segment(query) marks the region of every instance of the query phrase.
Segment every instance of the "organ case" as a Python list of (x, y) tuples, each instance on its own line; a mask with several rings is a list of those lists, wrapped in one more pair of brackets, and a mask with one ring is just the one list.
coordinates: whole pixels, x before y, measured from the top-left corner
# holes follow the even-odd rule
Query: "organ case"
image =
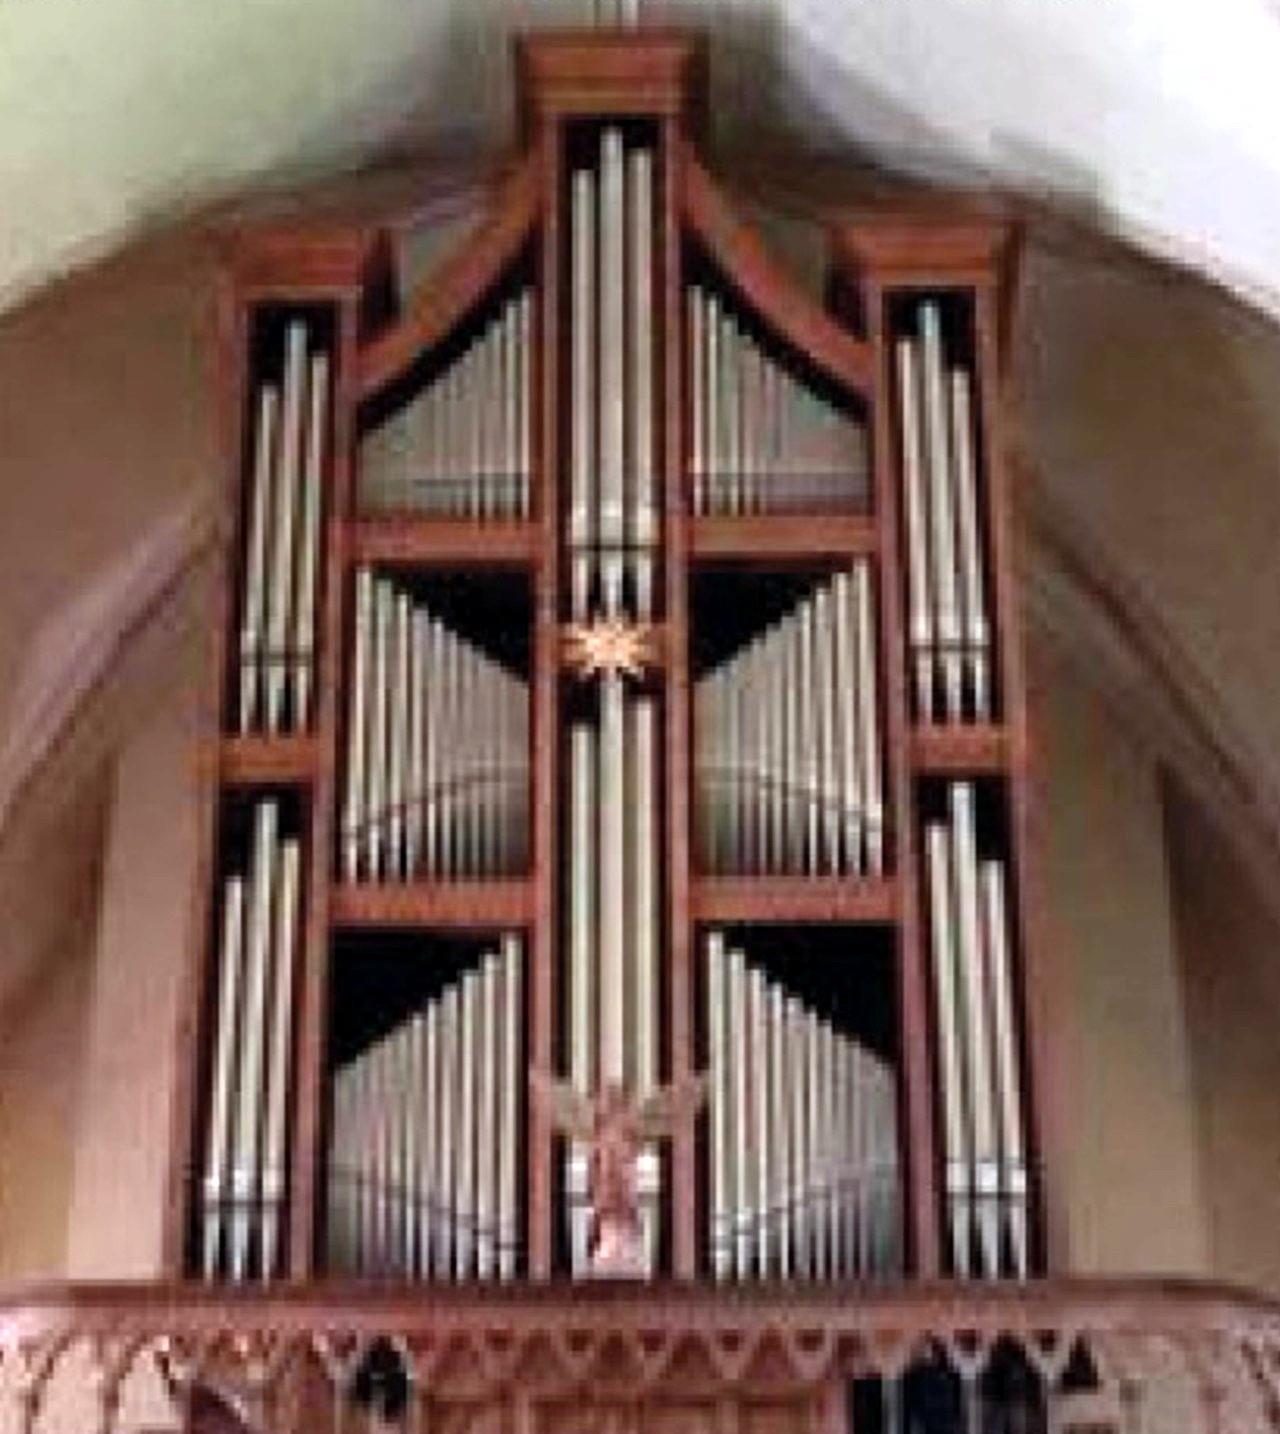
[(831, 281), (825, 306), (785, 275), (698, 158), (702, 50), (682, 33), (601, 31), (533, 36), (518, 46), (522, 148), (476, 232), (411, 295), (398, 296), (388, 234), (283, 228), (238, 237), (223, 302), (231, 482), (192, 1009), (199, 1042), (180, 1107), (168, 1246), (175, 1271), (228, 1282), (330, 1274), (465, 1282), (596, 1275), (590, 1142), (558, 1130), (538, 1083), (560, 1079), (587, 1102), (614, 1088), (634, 1104), (701, 1082), (669, 1131), (641, 1142), (634, 1173), (640, 1237), (632, 1276), (754, 1280), (1028, 1277), (1047, 1260), (1036, 1060), (1030, 1035), (1027, 740), (1000, 440), (998, 322), (1008, 236), (998, 221), (888, 209), (830, 216)]

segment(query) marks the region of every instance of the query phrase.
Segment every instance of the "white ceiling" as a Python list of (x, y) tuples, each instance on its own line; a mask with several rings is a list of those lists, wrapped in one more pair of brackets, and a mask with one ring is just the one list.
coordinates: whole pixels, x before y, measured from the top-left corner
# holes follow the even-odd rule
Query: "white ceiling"
[[(1276, 314), (1280, 310), (1280, 18), (1267, 0), (920, 0), (689, 0), (664, 11), (712, 29), (716, 119), (730, 136), (783, 127), (825, 145), (856, 146), (893, 165), (931, 174), (975, 176), (1048, 191), (1157, 252), (1192, 263)], [(58, 272), (110, 250), (146, 224), (231, 193), (358, 165), (461, 134), (500, 144), (506, 135), (510, 89), (504, 38), (516, 26), (582, 20), (588, 0), (10, 0), (0, 8), (0, 299), (8, 305)]]

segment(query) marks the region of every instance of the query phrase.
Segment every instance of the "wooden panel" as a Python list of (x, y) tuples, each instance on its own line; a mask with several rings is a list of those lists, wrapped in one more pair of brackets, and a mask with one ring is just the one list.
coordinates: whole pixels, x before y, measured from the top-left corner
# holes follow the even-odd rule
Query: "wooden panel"
[(874, 923), (884, 924), (893, 921), (897, 911), (897, 892), (894, 880), (852, 880), (845, 878), (770, 877), (702, 877), (692, 885), (692, 907), (696, 920), (709, 923), (765, 922), (775, 924), (817, 922)]
[(535, 905), (533, 884), (527, 880), (505, 881), (474, 880), (443, 883), (396, 883), (336, 886), (333, 890), (331, 921), (335, 928), (413, 927), (496, 932), (526, 925), (531, 920)]
[(530, 565), (542, 549), (537, 525), (519, 520), (477, 520), (390, 515), (357, 519), (347, 524), (347, 552), (352, 563), (377, 563), (384, 566), (443, 565), (454, 567), (466, 565)]
[(912, 763), (916, 771), (923, 775), (953, 776), (998, 774), (1005, 769), (1010, 750), (1007, 731), (1001, 725), (977, 725), (916, 727), (911, 734)]
[(870, 347), (843, 329), (777, 268), (754, 231), (735, 214), (728, 200), (696, 158), (686, 149), (681, 169), (683, 217), (701, 243), (749, 305), (781, 337), (843, 387), (852, 393), (868, 395), (873, 389), (874, 358)]
[(705, 560), (763, 560), (771, 562), (806, 562), (840, 559), (856, 554), (874, 554), (878, 548), (876, 521), (861, 515), (756, 514), (741, 516), (700, 516), (689, 520), (689, 550), (691, 558)]
[(219, 775), (224, 783), (235, 786), (297, 784), (310, 780), (316, 772), (320, 750), (316, 737), (306, 734), (293, 734), (275, 737), (243, 736), (223, 738), (220, 745)]
[(490, 216), (424, 280), (413, 300), (408, 316), (398, 325), (377, 337), (359, 356), (359, 393), (364, 398), (378, 391), (410, 366), (418, 356), (446, 338), (498, 281), (527, 241), (542, 202), (542, 172), (533, 157), (523, 162), (499, 189)]

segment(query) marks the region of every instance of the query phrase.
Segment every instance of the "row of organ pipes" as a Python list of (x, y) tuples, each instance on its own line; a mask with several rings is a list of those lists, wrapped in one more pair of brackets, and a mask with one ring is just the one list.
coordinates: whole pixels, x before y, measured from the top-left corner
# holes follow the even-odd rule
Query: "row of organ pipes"
[(1022, 1084), (1006, 866), (1003, 856), (984, 854), (979, 845), (976, 790), (972, 781), (947, 782), (945, 812), (924, 822), (924, 850), (940, 1086), (949, 1253), (953, 1273), (962, 1278), (1027, 1277), (1029, 1270), (1029, 1199)]
[(505, 299), (468, 345), (403, 406), (367, 432), (361, 441), (358, 503), (362, 512), (391, 511), (480, 520), (529, 518), (531, 510), (533, 294), (527, 286)]
[(259, 383), (251, 396), (252, 467), (248, 476), (239, 603), (240, 617), (235, 724), (240, 734), (302, 732), (310, 727), (314, 700), (319, 562), (331, 385), (329, 358), (304, 318), (293, 318), (284, 326), (282, 380)]
[(524, 1082), (521, 938), (509, 933), (475, 965), (335, 1071), (333, 1078), (328, 1210), (329, 1269), (333, 1272), (423, 1280), (513, 1280), (520, 1267), (520, 1134)]
[(522, 871), (526, 861), (529, 770), (529, 705), (526, 679), (457, 632), (430, 604), (396, 582), (362, 565), (355, 574), (355, 618), (350, 681), (341, 859), (344, 880), (377, 882), (488, 876)]
[[(589, 157), (574, 164), (569, 176), (570, 419), (567, 529), (570, 616), (575, 624), (632, 619), (643, 626), (655, 618), (656, 549), (659, 537), (654, 408), (655, 328), (654, 233), (657, 214), (654, 148), (616, 125), (590, 133)], [(611, 1084), (644, 1095), (658, 1080), (659, 698), (608, 666), (573, 706), (569, 723), (567, 1021), (566, 1073), (573, 1088), (588, 1096)], [(589, 1240), (588, 1151), (577, 1143), (567, 1153), (566, 1189), (573, 1270), (586, 1272)], [(639, 1161), (640, 1197), (650, 1269), (657, 1258), (658, 1155), (646, 1148)]]
[(859, 510), (866, 506), (869, 492), (868, 455), (865, 424), (773, 355), (716, 289), (693, 284), (686, 291), (690, 395), (690, 467), (693, 511), (697, 515), (733, 515), (772, 511)]
[(198, 1234), (201, 1270), (206, 1279), (271, 1279), (284, 1275), (286, 1175), (294, 991), (301, 911), (301, 850), (296, 835), (281, 836), (281, 806), (269, 798), (253, 804), (247, 870), (228, 871), (222, 882), (209, 1101)]
[(896, 337), (897, 398), (903, 485), (908, 591), (908, 640), (917, 720), (927, 723), (987, 722), (993, 718), (992, 646), (985, 559), (973, 375), (963, 359), (947, 360), (943, 305), (928, 298), (916, 304), (912, 314), (915, 331)]
[(695, 689), (696, 769), (702, 866), (710, 873), (880, 876), (884, 868), (884, 801), (879, 732), (874, 587), (871, 563), (862, 559), (822, 581), (780, 618), (700, 676)]
[(708, 1021), (709, 1239), (711, 1269), (715, 1279), (819, 1279), (894, 1275), (900, 1272), (898, 1144), (895, 1077), (891, 1064), (771, 979), (719, 930), (704, 935)]

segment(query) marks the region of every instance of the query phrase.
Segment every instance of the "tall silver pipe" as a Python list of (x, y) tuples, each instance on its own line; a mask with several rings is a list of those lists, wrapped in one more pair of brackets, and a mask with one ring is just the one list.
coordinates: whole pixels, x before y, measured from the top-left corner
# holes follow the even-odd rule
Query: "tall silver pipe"
[(598, 788), (599, 836), (599, 907), (598, 944), (600, 967), (600, 1080), (621, 1085), (625, 1078), (626, 1029), (625, 1024), (626, 850), (626, 803), (625, 798), (626, 740), (625, 693), (621, 674), (607, 671), (600, 681), (600, 732)]
[(287, 672), (290, 662), (289, 644), (296, 557), (303, 391), (305, 386), (307, 331), (302, 321), (289, 322), (285, 336), (285, 361), (279, 463), (274, 495), (276, 499), (269, 583), (267, 591), (266, 726), (269, 733), (281, 731), (286, 715)]
[(984, 1272), (994, 1276), (1000, 1269), (999, 1201), (1000, 1182), (995, 1099), (986, 976), (982, 954), (973, 783), (952, 782), (949, 787), (957, 940), (966, 1035), (965, 1045), (972, 1128), (975, 1213), (984, 1262)]
[(287, 1158), (286, 1135), (290, 1091), (294, 977), (298, 931), (301, 863), (300, 844), (296, 838), (288, 838), (279, 843), (280, 875), (274, 937), (275, 948), (269, 1041), (267, 1053), (260, 1265), (261, 1278), (270, 1279), (282, 1273), (282, 1227), (285, 1214)]
[(655, 483), (654, 434), (653, 234), (655, 211), (654, 188), (654, 157), (651, 149), (638, 145), (626, 155), (627, 170), (629, 301), (628, 426), (631, 490), (630, 499), (629, 536), (633, 546), (633, 577), (636, 617), (647, 622), (653, 615), (654, 552), (658, 541), (658, 512)]
[(692, 485), (692, 508), (695, 515), (703, 515), (707, 510), (706, 406), (707, 402), (706, 351), (707, 343), (706, 300), (703, 291), (697, 287), (690, 287), (686, 294), (688, 338), (688, 361), (690, 380), (690, 411), (689, 466)]
[(968, 672), (974, 719), (980, 722), (989, 721), (991, 714), (990, 674), (990, 631), (986, 606), (982, 534), (978, 492), (970, 375), (962, 368), (954, 368), (950, 375), (950, 406), (952, 425), (952, 445), (959, 524), (965, 662)]
[(996, 1074), (999, 1097), (999, 1120), (1001, 1163), (1001, 1196), (1005, 1209), (1012, 1274), (1024, 1280), (1029, 1272), (1029, 1201), (1022, 1095), (1004, 867), (1000, 859), (985, 859), (980, 865), (984, 939), (994, 1040)]
[(245, 577), (242, 601), (240, 651), (239, 730), (244, 734), (255, 728), (259, 715), (259, 697), (266, 618), (266, 570), (269, 540), (269, 516), (274, 510), (272, 504), (279, 414), (279, 392), (274, 386), (266, 385), (259, 390), (256, 420), (255, 451), (246, 536)]
[[(733, 1065), (731, 1145), (731, 1167), (736, 1206), (734, 1225), (734, 1273), (739, 1279), (749, 1276), (752, 1250), (752, 1203), (753, 1190), (749, 1150), (750, 1134), (749, 1116), (750, 1104), (747, 1064), (740, 1047)], [(727, 975), (730, 1033), (739, 1033), (747, 1030), (748, 999), (745, 963), (741, 952), (733, 948), (728, 952)]]
[(500, 1280), (514, 1280), (518, 1270), (519, 1248), (518, 1175), (520, 1105), (520, 1074), (523, 1066), (520, 1042), (523, 1025), (522, 956), (520, 937), (508, 933), (501, 940), (502, 975), (501, 1018), (502, 1022), (500, 1099), (498, 1117), (498, 1272)]
[(907, 536), (907, 553), (909, 644), (913, 661), (918, 719), (929, 723), (936, 715), (934, 671), (934, 636), (923, 442), (918, 345), (913, 338), (900, 338), (896, 344), (904, 505)]
[(733, 1225), (734, 1198), (730, 1141), (730, 1104), (732, 1097), (729, 1076), (729, 1055), (735, 1035), (732, 1029), (726, 966), (727, 961), (723, 933), (712, 931), (706, 935), (708, 1060), (710, 1136), (710, 1248), (712, 1272), (717, 1281), (728, 1279), (734, 1268)]
[(310, 724), (311, 696), (314, 684), (316, 613), (326, 432), (328, 416), (328, 358), (322, 352), (311, 357), (308, 387), (308, 408), (303, 476), (302, 510), (294, 646), (293, 726), (297, 731), (305, 730)]
[(248, 920), (243, 1026), (240, 1053), (232, 1182), (232, 1236), (230, 1244), (230, 1274), (235, 1281), (247, 1278), (251, 1258), (251, 1242), (259, 1206), (262, 1144), (262, 1094), (271, 952), (273, 903), (275, 898), (279, 815), (276, 802), (267, 800), (255, 805)]
[(955, 1274), (966, 1279), (971, 1273), (973, 1199), (962, 1034), (962, 1018), (958, 983), (951, 844), (948, 828), (940, 823), (928, 823), (925, 829), (925, 839), (937, 1032), (941, 1070), (946, 1195), (949, 1218), (952, 1263)]
[(626, 401), (625, 376), (626, 337), (625, 208), (625, 156), (622, 130), (609, 126), (602, 132), (600, 152), (599, 272), (600, 320), (598, 358), (600, 386), (599, 453), (600, 494), (598, 516), (598, 537), (601, 549), (601, 598), (606, 617), (615, 617), (622, 612), (625, 537)]
[(579, 622), (587, 617), (592, 575), (591, 547), (597, 498), (594, 488), (598, 466), (596, 448), (596, 344), (595, 301), (596, 249), (595, 174), (583, 168), (573, 173), (571, 207), (573, 323), (571, 327), (572, 451), (568, 540), (572, 555), (572, 612)]
[(228, 1202), (233, 1192), (232, 1125), (236, 1088), (245, 915), (245, 889), (243, 876), (233, 875), (226, 879), (223, 889), (223, 923), (219, 951), (217, 1016), (215, 1021), (211, 1091), (207, 1129), (205, 1173), (203, 1190), (202, 1265), (206, 1280), (216, 1276), (229, 1229)]
[(494, 952), (486, 956), (480, 968), (477, 1005), (476, 1140), (477, 1167), (476, 1188), (476, 1276), (482, 1280), (492, 1279), (497, 1270), (497, 1173), (498, 1089), (499, 955)]
[(923, 376), (923, 400), (927, 453), (935, 609), (935, 628), (945, 716), (949, 722), (959, 721), (963, 714), (963, 682), (958, 575), (956, 556), (956, 497), (953, 482), (940, 308), (928, 300), (919, 306), (919, 321)]
[(875, 878), (884, 872), (885, 811), (879, 730), (879, 702), (877, 677), (875, 595), (870, 564), (866, 559), (856, 562), (853, 571), (854, 616), (857, 636), (858, 672), (856, 687), (858, 706), (858, 728), (861, 745), (862, 787), (865, 813), (866, 869)]
[(839, 807), (842, 820), (842, 850), (845, 870), (859, 876), (865, 871), (863, 845), (864, 819), (862, 757), (860, 741), (859, 704), (861, 676), (858, 670), (856, 599), (852, 574), (844, 569), (834, 576), (832, 601), (834, 626), (836, 712), (836, 749), (838, 756)]

